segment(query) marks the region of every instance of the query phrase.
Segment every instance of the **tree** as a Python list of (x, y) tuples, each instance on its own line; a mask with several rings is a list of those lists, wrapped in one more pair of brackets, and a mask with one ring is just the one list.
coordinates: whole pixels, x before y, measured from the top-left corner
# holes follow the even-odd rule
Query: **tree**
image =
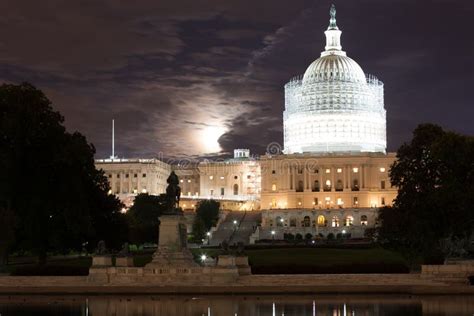
[(206, 234), (212, 227), (216, 225), (218, 220), (219, 216), (220, 203), (214, 200), (203, 200), (197, 203), (196, 212), (195, 218), (193, 224), (193, 238), (194, 242), (201, 242), (204, 238)]
[(201, 243), (202, 241), (205, 237), (207, 231), (205, 225), (203, 221), (200, 217), (196, 217), (193, 223), (192, 229), (193, 231), (193, 238), (192, 238), (195, 243)]
[(149, 195), (148, 193), (137, 194), (135, 198), (134, 203), (127, 213), (127, 217), (129, 218), (130, 228), (130, 241), (133, 243), (157, 242), (159, 229), (159, 218), (166, 209), (165, 198), (162, 196)]
[(211, 227), (215, 226), (218, 220), (219, 216), (220, 203), (214, 200), (202, 200), (197, 204), (196, 211), (196, 217), (200, 218), (203, 222), (206, 231), (210, 231)]
[(413, 263), (417, 257), (421, 257), (426, 262), (449, 255), (446, 251), (446, 240), (469, 240), (473, 234), (474, 226), (474, 213), (471, 209), (474, 201), (474, 137), (465, 136), (444, 130), (438, 126), (430, 124), (422, 124), (415, 129), (412, 141), (401, 146), (397, 152), (397, 158), (390, 170), (391, 183), (398, 188), (398, 195), (393, 206), (382, 208), (379, 213), (379, 224), (376, 234), (380, 242), (387, 247), (394, 248), (403, 254)]
[(82, 243), (88, 241), (90, 245), (95, 244), (99, 238), (111, 243), (118, 242), (116, 226), (122, 227), (119, 231), (123, 229), (124, 218), (120, 211), (122, 205), (118, 199), (108, 194), (109, 186), (103, 172), (96, 169), (94, 163), (95, 148), (78, 132), (68, 133), (63, 125), (64, 119), (60, 114), (52, 109), (51, 103), (43, 93), (28, 83), (17, 85), (3, 84), (0, 88), (0, 168), (4, 171), (0, 177), (0, 190), (17, 220), (15, 232), (17, 248), (31, 251), (38, 255), (41, 263), (45, 262), (48, 250), (65, 252), (71, 249), (80, 249)]
[(0, 225), (1, 229), (0, 230), (0, 272), (2, 272), (3, 268), (8, 262), (8, 252), (14, 241), (15, 216), (5, 201), (0, 201)]

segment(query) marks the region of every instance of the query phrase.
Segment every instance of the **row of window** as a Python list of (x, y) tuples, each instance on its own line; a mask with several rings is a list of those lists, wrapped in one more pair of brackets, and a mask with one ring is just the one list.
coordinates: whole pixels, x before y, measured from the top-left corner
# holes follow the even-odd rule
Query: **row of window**
[[(211, 174), (209, 177), (209, 180), (213, 180), (214, 178), (213, 174), (212, 176)], [(252, 176), (249, 174), (248, 176), (247, 174), (247, 179), (251, 179)], [(221, 179), (219, 180), (223, 180), (226, 178), (223, 176), (218, 177)], [(234, 178), (236, 181), (238, 178), (238, 176), (235, 175)]]
[[(352, 169), (353, 173), (357, 173), (359, 172), (359, 168), (357, 167), (353, 167)], [(302, 167), (300, 168), (298, 168), (298, 174), (303, 174), (303, 172), (304, 168)], [(383, 173), (386, 171), (386, 168), (384, 167), (380, 167), (379, 170), (382, 174)], [(341, 168), (337, 168), (336, 171), (338, 173), (342, 173), (343, 169)], [(327, 169), (329, 168), (325, 169), (325, 173), (327, 174), (331, 173), (331, 169)], [(313, 172), (317, 174), (318, 172), (319, 174), (319, 169), (314, 169)], [(272, 174), (276, 174), (276, 170), (272, 170)]]
[[(138, 176), (138, 174), (136, 173), (132, 175), (134, 176), (132, 177), (137, 178)], [(145, 178), (146, 177), (146, 173), (143, 173), (142, 176), (142, 178)], [(129, 178), (129, 174), (127, 174), (129, 173), (125, 174), (125, 178)], [(112, 178), (112, 174), (109, 174), (108, 177), (111, 178)], [(117, 174), (116, 177), (119, 178), (120, 178), (120, 174)]]
[[(233, 187), (233, 195), (238, 195), (239, 193), (239, 188), (238, 184), (234, 184)], [(220, 188), (220, 195), (223, 196), (225, 195), (225, 188), (221, 187), (223, 188)], [(210, 195), (212, 196), (214, 195), (214, 191), (212, 188), (210, 191)]]
[[(312, 185), (311, 188), (312, 192), (317, 192), (321, 191), (321, 187), (319, 181), (315, 180)], [(326, 179), (324, 187), (323, 185), (323, 191), (327, 192), (332, 190), (332, 185), (331, 180), (327, 180)], [(335, 187), (335, 191), (343, 191), (343, 188), (344, 189), (342, 180), (337, 180)], [(357, 179), (354, 179), (352, 183), (351, 190), (354, 191), (359, 191), (359, 183)], [(296, 192), (303, 192), (304, 190), (304, 181), (300, 180), (296, 189), (295, 188)], [(386, 189), (386, 183), (383, 179), (380, 183), (380, 188), (382, 189)], [(272, 186), (272, 191), (276, 191), (277, 187), (275, 183), (273, 183)]]
[[(313, 225), (311, 225), (311, 220), (309, 216), (305, 216), (301, 223), (301, 227), (315, 227), (316, 225), (320, 227), (327, 227), (329, 223), (325, 216), (320, 215), (313, 221)], [(287, 226), (292, 227), (296, 227), (297, 219), (295, 218), (290, 218), (289, 222), (283, 218), (278, 215), (275, 220), (275, 226), (280, 227)], [(343, 222), (343, 226), (350, 226), (354, 225), (354, 217), (351, 215), (349, 215), (344, 218)], [(331, 218), (330, 227), (340, 227), (340, 222), (339, 217), (336, 215)], [(365, 215), (360, 215), (360, 226), (368, 226), (368, 217)], [(274, 226), (274, 222), (271, 218), (269, 221), (269, 226)]]

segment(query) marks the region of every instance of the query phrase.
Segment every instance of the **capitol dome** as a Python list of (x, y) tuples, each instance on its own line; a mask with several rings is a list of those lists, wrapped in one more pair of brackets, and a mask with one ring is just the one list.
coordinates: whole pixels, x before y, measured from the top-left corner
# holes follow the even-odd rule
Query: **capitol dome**
[(303, 83), (306, 83), (314, 81), (322, 81), (335, 80), (365, 83), (366, 79), (365, 75), (361, 67), (353, 60), (349, 57), (337, 54), (333, 54), (321, 57), (314, 61), (307, 69), (303, 77)]
[(285, 109), (283, 114), (284, 130), (284, 150), (287, 154), (308, 152), (313, 153), (344, 153), (377, 152), (386, 153), (386, 112), (384, 106), (383, 83), (373, 76), (365, 74), (360, 66), (342, 50), (340, 38), (342, 33), (336, 25), (336, 11), (333, 5), (330, 11), (330, 25), (325, 32), (326, 40), (326, 46), (320, 57), (310, 64), (303, 76), (298, 76), (290, 80), (285, 86)]

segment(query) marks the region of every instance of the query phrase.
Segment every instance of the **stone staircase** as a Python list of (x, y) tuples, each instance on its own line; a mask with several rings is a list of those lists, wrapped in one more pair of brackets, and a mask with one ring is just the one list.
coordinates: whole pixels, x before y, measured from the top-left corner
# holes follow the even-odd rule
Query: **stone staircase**
[(234, 211), (228, 213), (225, 219), (221, 222), (216, 231), (213, 232), (210, 241), (210, 246), (218, 246), (225, 240), (231, 245), (241, 242), (245, 244), (249, 244), (249, 237), (253, 232), (258, 223), (261, 219), (261, 212), (253, 211), (246, 212), (238, 211)]

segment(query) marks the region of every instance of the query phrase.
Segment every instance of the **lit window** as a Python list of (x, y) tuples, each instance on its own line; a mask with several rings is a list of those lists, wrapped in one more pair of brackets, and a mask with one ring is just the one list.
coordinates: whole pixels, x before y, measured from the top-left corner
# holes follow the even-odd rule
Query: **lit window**
[(343, 205), (343, 203), (342, 198), (337, 198), (337, 205)]
[(191, 192), (188, 192), (187, 195), (190, 196), (191, 196)]
[(326, 180), (325, 184), (326, 182), (326, 186), (331, 186), (331, 181), (330, 180)]
[(325, 171), (326, 173), (330, 173), (330, 169), (326, 169)]
[(146, 189), (142, 189), (141, 193), (142, 192), (143, 193), (147, 193), (147, 190)]
[(383, 167), (381, 167), (380, 170), (380, 172), (385, 172), (386, 169)]
[(276, 184), (272, 184), (272, 191), (276, 191)]
[(348, 216), (345, 218), (344, 225), (345, 226), (352, 226), (353, 224), (353, 220), (354, 220), (352, 216)]
[(336, 216), (335, 215), (332, 219), (332, 227), (339, 227), (339, 218)]
[(189, 179), (186, 181), (189, 183), (191, 183), (191, 180)]
[(212, 175), (208, 177), (210, 178), (208, 179), (213, 180), (213, 176)]
[(338, 168), (337, 171), (337, 173), (342, 173), (342, 169), (340, 168)]
[(361, 220), (360, 221), (362, 226), (367, 226), (368, 224), (367, 216), (366, 215), (362, 215), (361, 218)]
[(330, 197), (326, 197), (325, 199), (326, 201), (330, 201)]
[(183, 183), (183, 179), (181, 179), (180, 182)]
[(359, 169), (356, 167), (354, 167), (353, 170), (354, 173), (358, 173)]
[(223, 180), (224, 180), (224, 176), (220, 176), (220, 179)]

